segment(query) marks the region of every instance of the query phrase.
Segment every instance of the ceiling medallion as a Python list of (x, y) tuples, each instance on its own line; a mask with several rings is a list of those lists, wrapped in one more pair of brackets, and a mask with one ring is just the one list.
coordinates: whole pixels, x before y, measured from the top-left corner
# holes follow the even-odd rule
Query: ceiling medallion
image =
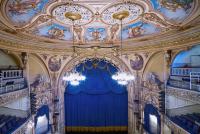
[(65, 12), (65, 17), (73, 21), (81, 19), (82, 17), (80, 14), (71, 12), (67, 12), (66, 14)]
[(52, 14), (58, 22), (68, 25), (72, 25), (72, 22), (73, 18), (77, 20), (76, 22), (75, 20), (75, 25), (85, 25), (89, 23), (93, 20), (93, 12), (89, 9), (81, 5), (75, 4), (71, 5), (67, 4), (63, 5), (60, 5), (56, 7), (52, 10)]
[[(121, 3), (119, 4), (114, 5), (110, 7), (109, 7), (102, 12), (102, 21), (107, 24), (112, 25), (118, 23), (120, 23), (120, 19), (118, 19), (115, 17), (115, 13), (118, 13), (123, 14), (123, 17), (126, 13), (126, 17), (124, 17), (123, 24), (126, 24), (136, 21), (139, 17), (144, 11), (142, 6), (138, 4), (134, 3)], [(118, 14), (117, 16), (119, 17)]]
[(129, 12), (127, 11), (123, 11), (113, 14), (113, 18), (116, 19), (121, 20), (127, 18), (129, 16)]

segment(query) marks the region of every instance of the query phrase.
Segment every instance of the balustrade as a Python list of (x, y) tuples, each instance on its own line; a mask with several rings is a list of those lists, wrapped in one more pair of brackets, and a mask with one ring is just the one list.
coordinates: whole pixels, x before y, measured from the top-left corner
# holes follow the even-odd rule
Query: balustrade
[(15, 69), (11, 70), (2, 69), (4, 70), (0, 70), (0, 94), (11, 92), (25, 88), (26, 88), (26, 84), (25, 80), (23, 76), (23, 70), (19, 70)]
[(171, 70), (171, 74), (170, 76), (167, 84), (170, 86), (184, 89), (187, 89), (200, 92), (200, 68), (172, 68)]

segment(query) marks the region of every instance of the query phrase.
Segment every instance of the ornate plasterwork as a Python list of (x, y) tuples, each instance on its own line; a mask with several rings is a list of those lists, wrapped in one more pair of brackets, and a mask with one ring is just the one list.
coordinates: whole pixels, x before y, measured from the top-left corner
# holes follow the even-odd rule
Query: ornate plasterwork
[[(200, 31), (199, 26), (193, 27), (195, 28), (185, 30), (178, 34), (174, 35), (174, 33), (172, 33), (170, 37), (166, 36), (167, 38), (160, 39), (156, 38), (157, 37), (151, 39), (151, 41), (149, 41), (149, 39), (131, 41), (133, 42), (124, 42), (128, 45), (123, 47), (123, 53), (141, 52), (148, 51), (160, 50), (161, 47), (164, 50), (182, 48), (194, 45), (200, 43)], [(1, 37), (0, 42), (0, 47), (3, 49), (11, 50), (16, 51), (24, 51), (29, 52), (44, 53), (64, 54), (68, 53), (70, 54), (73, 50), (73, 49), (66, 46), (66, 43), (63, 47), (59, 47), (55, 48), (54, 45), (57, 43), (53, 42), (42, 42), (33, 40), (30, 38), (26, 38), (26, 36), (25, 35), (23, 40), (15, 36), (13, 40), (12, 35), (4, 32), (0, 32)], [(131, 48), (129, 45), (131, 45), (132, 44)]]
[(121, 4), (117, 4), (110, 7), (104, 10), (101, 15), (102, 15), (102, 21), (107, 24), (112, 25), (118, 23), (120, 23), (120, 21), (113, 18), (113, 14), (119, 12), (123, 11), (127, 11), (129, 12), (129, 16), (123, 20), (123, 24), (126, 24), (136, 21), (144, 11), (143, 7), (138, 4), (132, 3), (127, 3), (129, 4), (123, 3), (119, 3)]
[(23, 97), (28, 96), (29, 93), (27, 88), (17, 91), (12, 92), (0, 95), (0, 106), (3, 105), (7, 104), (16, 100)]
[(67, 5), (60, 5), (54, 8), (52, 12), (53, 18), (54, 16), (56, 20), (64, 24), (71, 25), (72, 25), (72, 21), (69, 19), (65, 17), (65, 13), (70, 12), (76, 13), (80, 15), (81, 15), (81, 19), (79, 20), (77, 20), (73, 23), (76, 25), (83, 25), (87, 24), (91, 22), (93, 18), (93, 12), (87, 8), (83, 6), (75, 4), (76, 5), (65, 4)]
[[(65, 133), (62, 131), (64, 131), (63, 126), (64, 128), (64, 119), (65, 115), (64, 110), (64, 95), (66, 84), (62, 79), (66, 71), (70, 71), (71, 70), (78, 64), (88, 58), (103, 58), (114, 64), (119, 67), (120, 70), (125, 70), (123, 71), (131, 72), (127, 66), (120, 58), (116, 57), (111, 54), (109, 55), (105, 55), (102, 53), (89, 53), (91, 54), (86, 53), (87, 51), (86, 49), (86, 52), (79, 55), (75, 57), (74, 57), (69, 61), (66, 64), (63, 68), (61, 72), (57, 78), (58, 79), (53, 81), (56, 81), (57, 94), (55, 95), (59, 96), (60, 99), (58, 105), (57, 103), (56, 111), (60, 112), (59, 113), (59, 116), (60, 126), (59, 126), (61, 133)], [(131, 84), (131, 85), (127, 87), (128, 93), (129, 95), (128, 100), (129, 98), (129, 102), (132, 102), (133, 96), (134, 95), (129, 92), (132, 92), (134, 87), (133, 88), (133, 84)], [(127, 116), (130, 116), (133, 109), (132, 107), (128, 107), (129, 109), (129, 115)], [(135, 129), (131, 126), (131, 122), (129, 125), (130, 128), (129, 133), (131, 133), (132, 129)], [(129, 118), (129, 122), (132, 119), (135, 117), (131, 117), (133, 118)], [(132, 104), (129, 104), (129, 105), (130, 106)]]
[[(196, 8), (199, 3), (195, 0), (186, 3), (181, 1), (182, 6), (176, 6), (177, 4), (172, 2), (171, 4), (173, 8), (168, 8), (169, 2), (167, 3), (159, 0), (149, 1), (126, 1), (123, 3), (120, 1), (115, 1), (113, 0), (104, 2), (97, 0), (95, 2), (91, 2), (83, 0), (79, 1), (68, 2), (51, 0), (38, 0), (34, 1), (22, 0), (18, 1), (12, 0), (4, 0), (1, 7), (3, 16), (0, 16), (2, 19), (4, 24), (10, 27), (17, 36), (20, 33), (28, 35), (31, 38), (35, 38), (41, 40), (42, 43), (49, 42), (56, 42), (56, 44), (60, 44), (60, 42), (66, 41), (71, 42), (65, 44), (71, 44), (72, 40), (72, 35), (74, 30), (75, 38), (75, 43), (83, 45), (93, 44), (98, 45), (107, 45), (118, 44), (120, 38), (119, 34), (121, 29), (123, 38), (131, 43), (133, 39), (143, 37), (148, 37), (152, 39), (152, 35), (158, 35), (167, 31), (173, 30), (178, 28), (184, 25), (184, 21), (192, 17), (188, 16), (195, 14), (195, 16), (192, 16), (193, 20), (197, 15), (198, 10), (191, 10)], [(121, 10), (125, 10), (129, 12), (129, 17), (122, 21), (125, 23), (124, 28), (119, 28), (119, 21), (114, 20), (112, 16), (113, 13), (123, 11)], [(76, 28), (72, 30), (71, 24), (72, 25), (71, 21), (64, 17), (65, 12), (74, 12), (80, 14), (83, 18), (79, 21), (75, 21)], [(12, 30), (6, 30), (7, 32)], [(53, 47), (56, 47), (55, 43)], [(193, 3), (197, 3), (196, 5)]]
[(200, 92), (192, 91), (184, 89), (175, 88), (171, 87), (168, 86), (166, 91), (166, 95), (171, 95), (176, 97), (181, 98), (195, 102), (199, 104), (200, 104)]
[(48, 105), (52, 103), (52, 91), (50, 85), (50, 81), (49, 83), (46, 79), (45, 80), (43, 76), (39, 75), (34, 81), (31, 85), (31, 92), (36, 94), (36, 107), (37, 109), (41, 107), (43, 105)]

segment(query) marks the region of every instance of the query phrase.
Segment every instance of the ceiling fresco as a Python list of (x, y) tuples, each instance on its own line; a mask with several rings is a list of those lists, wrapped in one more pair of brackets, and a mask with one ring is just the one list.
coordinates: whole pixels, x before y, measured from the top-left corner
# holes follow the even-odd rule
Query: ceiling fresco
[[(5, 0), (4, 3), (5, 7), (2, 7), (5, 12), (6, 19), (8, 20), (9, 24), (13, 25), (17, 30), (25, 34), (36, 37), (42, 37), (46, 39), (61, 41), (72, 41), (73, 35), (73, 31), (75, 36), (75, 43), (82, 44), (90, 42), (105, 42), (112, 43), (116, 42), (120, 40), (120, 33), (122, 29), (122, 39), (126, 40), (131, 39), (142, 37), (155, 36), (158, 34), (168, 31), (176, 29), (180, 26), (184, 25), (184, 21), (189, 18), (194, 8), (196, 0), (137, 0), (125, 2), (112, 0), (108, 1), (102, 0), (96, 0), (92, 2), (84, 0), (77, 1), (75, 0), (68, 3), (63, 0)], [(120, 21), (113, 18), (113, 14), (123, 11), (129, 11), (129, 16), (123, 20), (122, 19), (123, 28), (120, 27)], [(72, 21), (65, 17), (65, 13), (71, 12), (79, 14), (82, 18), (80, 20), (74, 21), (74, 30), (72, 27), (73, 24)]]

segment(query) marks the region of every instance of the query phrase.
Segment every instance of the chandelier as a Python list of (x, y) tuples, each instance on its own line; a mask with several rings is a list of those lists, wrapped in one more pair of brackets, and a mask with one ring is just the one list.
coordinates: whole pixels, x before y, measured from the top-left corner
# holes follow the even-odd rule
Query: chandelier
[[(112, 79), (117, 81), (119, 83), (117, 84), (123, 85), (127, 85), (129, 81), (131, 81), (135, 79), (135, 77), (133, 75), (129, 74), (128, 73), (123, 71), (120, 71), (116, 73), (117, 74), (112, 75)], [(113, 14), (113, 18), (119, 20), (120, 20), (121, 24), (121, 43), (120, 47), (121, 55), (120, 53), (122, 59), (122, 20), (129, 16), (129, 12), (127, 11), (123, 11)]]
[[(87, 78), (78, 72), (74, 70), (73, 71), (67, 74), (63, 77), (63, 80), (67, 81), (73, 86), (78, 86), (80, 83), (80, 81), (83, 81)], [(74, 51), (73, 55), (77, 54), (75, 52), (74, 37), (74, 21), (81, 19), (81, 15), (76, 13), (70, 12), (66, 12), (65, 15), (66, 18), (70, 19), (73, 23), (73, 29), (72, 27), (73, 31), (72, 30), (73, 34), (73, 53)]]
[(70, 73), (63, 77), (63, 80), (68, 81), (71, 85), (76, 86), (80, 84), (80, 81), (83, 81), (87, 78), (81, 74), (77, 72), (74, 71)]

